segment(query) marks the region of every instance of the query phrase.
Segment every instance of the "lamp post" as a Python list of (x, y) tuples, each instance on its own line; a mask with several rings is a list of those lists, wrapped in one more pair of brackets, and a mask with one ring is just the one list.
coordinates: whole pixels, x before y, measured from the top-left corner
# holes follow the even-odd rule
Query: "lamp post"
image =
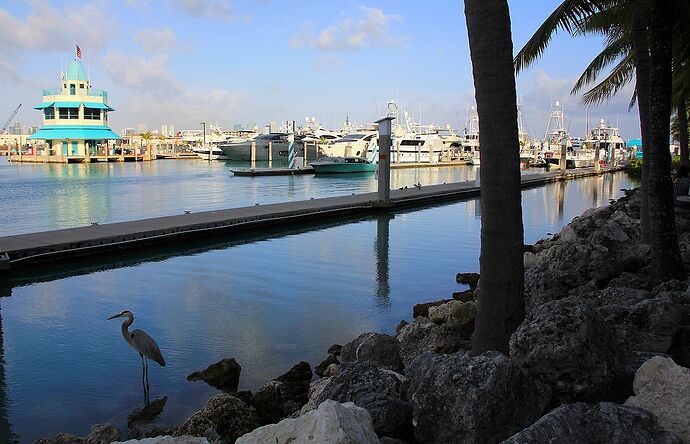
[[(205, 121), (201, 122), (201, 123), (203, 130), (202, 135), (203, 139), (202, 149), (206, 149), (205, 135), (206, 131), (206, 123)], [(208, 156), (208, 160), (210, 163), (211, 159), (211, 151), (209, 148)]]

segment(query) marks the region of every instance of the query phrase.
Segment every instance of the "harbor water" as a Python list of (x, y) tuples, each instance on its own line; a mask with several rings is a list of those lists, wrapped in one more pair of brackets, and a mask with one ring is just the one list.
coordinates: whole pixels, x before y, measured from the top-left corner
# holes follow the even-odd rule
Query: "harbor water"
[[(281, 230), (264, 235), (231, 236), (163, 247), (149, 252), (97, 258), (72, 268), (56, 264), (49, 274), (42, 268), (0, 286), (0, 426), (0, 442), (26, 442), (63, 432), (85, 435), (92, 424), (110, 422), (126, 433), (128, 413), (143, 404), (140, 358), (121, 338), (119, 321), (105, 319), (126, 309), (137, 316), (132, 328), (142, 328), (157, 341), (168, 366), (150, 365), (151, 398), (167, 397), (166, 408), (156, 423), (176, 427), (218, 391), (202, 382), (187, 382), (185, 376), (229, 356), (241, 364), (240, 390), (256, 390), (303, 359), (315, 366), (327, 357), (326, 348), (335, 343), (343, 344), (365, 331), (392, 333), (400, 319), (411, 320), (413, 304), (447, 297), (461, 288), (455, 281), (456, 272), (479, 271), (480, 205), (478, 199), (415, 210)], [(11, 164), (0, 158), (0, 221), (5, 235), (174, 214), (375, 191), (377, 186), (374, 174), (334, 176), (233, 177), (230, 163), (189, 160), (100, 164)], [(624, 172), (525, 189), (522, 194), (526, 244), (550, 235), (588, 208), (604, 205), (635, 185)], [(475, 179), (475, 168), (468, 166), (392, 170), (392, 188)]]

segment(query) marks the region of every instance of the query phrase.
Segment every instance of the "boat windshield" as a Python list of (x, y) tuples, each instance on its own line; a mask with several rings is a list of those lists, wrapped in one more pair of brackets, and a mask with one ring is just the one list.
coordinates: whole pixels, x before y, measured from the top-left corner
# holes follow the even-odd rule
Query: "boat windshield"
[(353, 134), (348, 134), (339, 139), (338, 139), (334, 142), (351, 142), (360, 140), (367, 136), (367, 134), (361, 133), (351, 133)]

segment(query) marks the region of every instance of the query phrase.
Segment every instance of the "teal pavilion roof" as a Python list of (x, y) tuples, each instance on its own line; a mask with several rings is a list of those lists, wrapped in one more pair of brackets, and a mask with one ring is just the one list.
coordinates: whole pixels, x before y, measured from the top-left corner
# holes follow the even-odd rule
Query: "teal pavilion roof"
[(45, 126), (34, 134), (28, 137), (28, 139), (50, 140), (61, 139), (82, 140), (86, 139), (101, 140), (118, 140), (122, 138), (106, 126), (79, 126), (57, 125), (51, 126)]
[(65, 75), (65, 80), (73, 80), (84, 81), (88, 80), (88, 78), (81, 61), (75, 59), (75, 60), (71, 61), (68, 66)]

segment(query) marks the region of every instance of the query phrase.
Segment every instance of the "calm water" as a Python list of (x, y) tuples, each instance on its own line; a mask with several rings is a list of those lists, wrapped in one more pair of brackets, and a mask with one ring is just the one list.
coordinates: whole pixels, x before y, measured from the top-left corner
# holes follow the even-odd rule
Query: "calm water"
[[(479, 202), (473, 200), (392, 215), (354, 219), (335, 225), (306, 227), (300, 232), (275, 232), (262, 238), (229, 238), (186, 244), (181, 252), (168, 247), (142, 256), (100, 258), (69, 272), (55, 267), (53, 275), (40, 272), (0, 287), (0, 336), (3, 353), (0, 370), (0, 441), (7, 441), (10, 434), (23, 443), (62, 431), (84, 435), (94, 423), (111, 422), (126, 431), (126, 416), (142, 402), (140, 357), (121, 338), (118, 321), (105, 318), (128, 308), (136, 314), (135, 327), (143, 328), (157, 340), (168, 364), (164, 369), (152, 363), (150, 373), (152, 398), (169, 397), (160, 424), (178, 425), (217, 391), (200, 382), (186, 382), (185, 376), (225, 357), (234, 357), (242, 366), (240, 389), (255, 389), (303, 359), (315, 365), (327, 357), (325, 351), (332, 343), (344, 343), (364, 331), (392, 332), (399, 319), (411, 319), (411, 306), (418, 302), (447, 297), (459, 288), (454, 279), (457, 272), (478, 270), (480, 218)], [(376, 190), (374, 176), (320, 178), (311, 176), (260, 178), (234, 178), (223, 162), (168, 161), (140, 164), (78, 165), (14, 165), (0, 159), (0, 221), (8, 234), (169, 214), (334, 195)], [(523, 191), (525, 241), (530, 243), (558, 230), (587, 208), (603, 205), (634, 185), (623, 173), (550, 185)], [(475, 177), (471, 167), (394, 171), (393, 187), (457, 181)]]

